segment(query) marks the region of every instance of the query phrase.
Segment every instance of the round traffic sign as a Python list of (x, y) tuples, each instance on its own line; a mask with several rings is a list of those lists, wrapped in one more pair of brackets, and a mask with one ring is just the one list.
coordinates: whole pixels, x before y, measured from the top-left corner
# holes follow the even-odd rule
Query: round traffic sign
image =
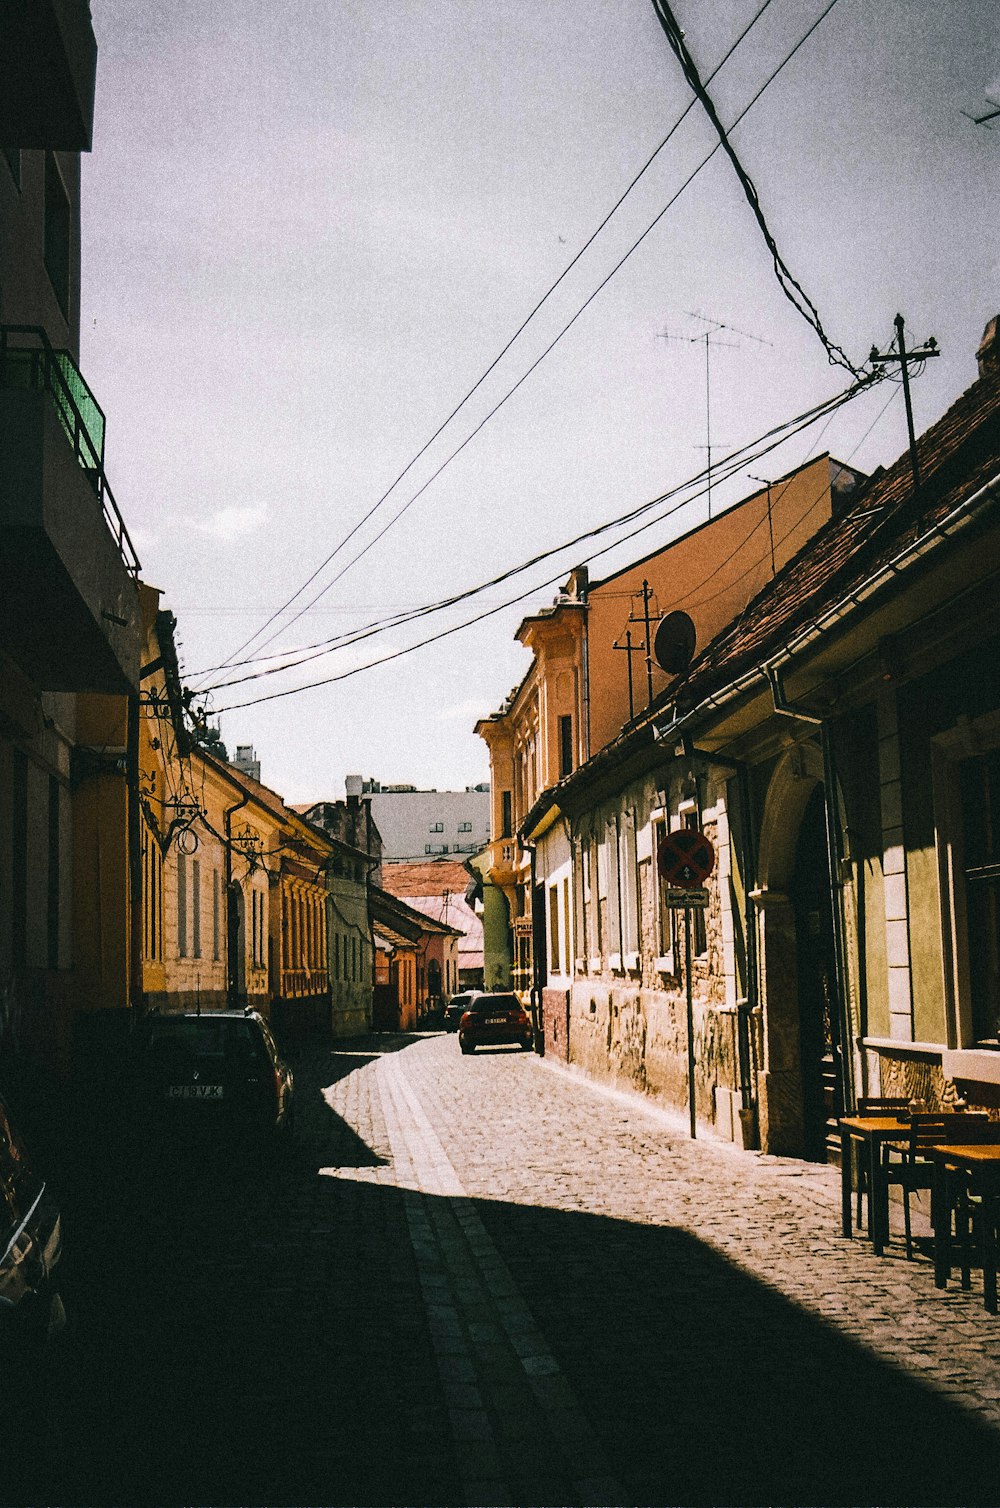
[(683, 887), (702, 885), (714, 869), (715, 851), (712, 842), (700, 829), (682, 828), (665, 835), (657, 846), (657, 864), (660, 875), (668, 884)]

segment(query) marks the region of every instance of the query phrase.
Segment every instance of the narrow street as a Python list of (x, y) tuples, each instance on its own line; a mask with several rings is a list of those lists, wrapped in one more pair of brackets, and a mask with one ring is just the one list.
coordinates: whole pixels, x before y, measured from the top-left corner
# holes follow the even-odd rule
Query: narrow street
[(884, 1260), (839, 1236), (836, 1170), (743, 1154), (714, 1142), (689, 1143), (683, 1125), (528, 1054), (498, 1049), (463, 1058), (452, 1036), (376, 1037), (299, 1055), (297, 1147), (264, 1171), (175, 1165), (80, 1187), (66, 1215), (66, 1300), (74, 1322), (53, 1378), (62, 1445), (35, 1461), (16, 1501), (143, 1504), (995, 1503), (1000, 1470), (1000, 1382), (997, 1321), (984, 1312), (979, 1292), (935, 1291), (927, 1258), (907, 1264), (898, 1240)]

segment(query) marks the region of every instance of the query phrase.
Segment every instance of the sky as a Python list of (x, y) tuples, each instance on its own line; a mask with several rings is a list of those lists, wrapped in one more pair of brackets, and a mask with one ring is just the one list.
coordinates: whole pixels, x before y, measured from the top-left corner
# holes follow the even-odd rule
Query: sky
[[(498, 707), (530, 663), (513, 632), (580, 561), (602, 577), (706, 518), (707, 498), (697, 497), (637, 537), (623, 530), (567, 549), (471, 601), (242, 684), (220, 684), (285, 663), (296, 652), (463, 591), (667, 492), (724, 455), (841, 391), (851, 380), (784, 296), (732, 165), (717, 152), (598, 294), (599, 287), (717, 142), (697, 103), (603, 230), (454, 419), (425, 447), (571, 262), (692, 101), (650, 0), (110, 0), (91, 0), (99, 53), (93, 152), (83, 162), (81, 367), (107, 416), (107, 471), (150, 582), (177, 618), (182, 670), (229, 745), (254, 744), (265, 781), (291, 801), (341, 798), (347, 773), (427, 788), (462, 788), (488, 777), (488, 753), (472, 727)], [(942, 352), (913, 384), (916, 427), (927, 428), (976, 377), (975, 350), (986, 321), (1000, 310), (999, 131), (973, 124), (1000, 77), (996, 0), (838, 0), (731, 134), (785, 262), (854, 366), (890, 344), (901, 311), (911, 344), (935, 336)], [(713, 511), (823, 450), (866, 471), (891, 463), (907, 443), (900, 391), (885, 383), (712, 491)], [(727, 127), (819, 18), (830, 0), (772, 0), (709, 88)], [(763, 0), (677, 0), (674, 9), (704, 79), (759, 12)], [(472, 625), (371, 669), (364, 665), (471, 619)]]

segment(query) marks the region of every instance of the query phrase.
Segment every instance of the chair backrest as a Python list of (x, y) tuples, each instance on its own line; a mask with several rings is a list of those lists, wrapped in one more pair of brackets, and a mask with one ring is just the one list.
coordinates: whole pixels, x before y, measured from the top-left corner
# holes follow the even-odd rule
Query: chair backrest
[(897, 1117), (904, 1118), (910, 1102), (907, 1097), (875, 1097), (867, 1096), (858, 1098), (857, 1107), (857, 1113), (862, 1116), (875, 1117), (884, 1116), (888, 1118)]
[(911, 1118), (909, 1150), (912, 1155), (924, 1147), (940, 1144), (958, 1144), (988, 1141), (1000, 1131), (1000, 1127), (990, 1122), (986, 1113), (982, 1111), (924, 1113), (914, 1113)]

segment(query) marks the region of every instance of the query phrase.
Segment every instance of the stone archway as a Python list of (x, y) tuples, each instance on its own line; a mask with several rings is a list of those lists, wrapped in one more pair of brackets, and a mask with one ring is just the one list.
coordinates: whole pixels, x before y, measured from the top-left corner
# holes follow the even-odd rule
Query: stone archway
[(789, 749), (778, 761), (769, 784), (759, 838), (758, 887), (752, 895), (757, 909), (759, 988), (763, 1025), (763, 1062), (758, 1084), (761, 1148), (776, 1155), (803, 1156), (806, 1139), (803, 1106), (803, 1075), (799, 995), (799, 965), (796, 917), (791, 891), (803, 818), (815, 788), (823, 782), (823, 762), (821, 748), (811, 740)]

